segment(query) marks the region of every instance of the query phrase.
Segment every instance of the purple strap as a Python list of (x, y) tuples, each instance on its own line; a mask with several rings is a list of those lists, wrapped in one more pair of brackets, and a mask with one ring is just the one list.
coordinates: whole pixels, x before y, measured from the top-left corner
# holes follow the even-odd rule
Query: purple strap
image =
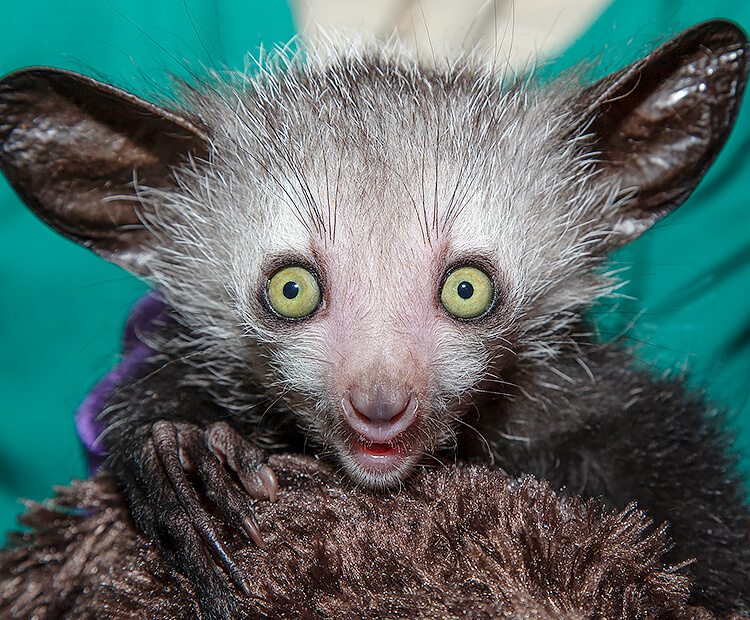
[(97, 472), (102, 466), (106, 455), (102, 443), (98, 440), (105, 428), (101, 418), (101, 414), (112, 396), (116, 388), (133, 375), (138, 368), (155, 351), (141, 340), (142, 336), (154, 331), (158, 320), (162, 315), (166, 306), (153, 290), (141, 298), (131, 310), (124, 330), (122, 359), (103, 377), (80, 405), (75, 415), (75, 422), (78, 434), (86, 451), (90, 475)]

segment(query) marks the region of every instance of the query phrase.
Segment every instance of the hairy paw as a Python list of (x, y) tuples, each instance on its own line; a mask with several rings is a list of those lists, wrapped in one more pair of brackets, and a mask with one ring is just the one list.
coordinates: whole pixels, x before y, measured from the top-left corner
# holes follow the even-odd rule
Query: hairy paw
[(243, 591), (247, 591), (246, 579), (232, 558), (223, 541), (221, 519), (234, 529), (241, 529), (258, 547), (264, 545), (260, 530), (252, 509), (250, 498), (275, 500), (278, 486), (275, 474), (265, 462), (265, 454), (245, 440), (225, 422), (217, 422), (205, 429), (193, 424), (161, 420), (151, 426), (147, 444), (140, 461), (138, 479), (142, 486), (131, 489), (135, 517), (143, 529), (158, 540), (163, 549), (194, 582), (209, 584), (217, 581), (214, 565), (218, 564)]

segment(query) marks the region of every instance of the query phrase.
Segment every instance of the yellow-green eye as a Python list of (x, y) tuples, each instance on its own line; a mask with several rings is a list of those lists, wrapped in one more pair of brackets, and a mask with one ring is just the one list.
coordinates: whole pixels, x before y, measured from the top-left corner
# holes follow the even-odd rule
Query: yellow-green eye
[(317, 308), (320, 300), (320, 288), (314, 275), (307, 269), (297, 266), (290, 266), (279, 270), (269, 279), (267, 295), (269, 302), (275, 312), (284, 317), (291, 318), (301, 318), (310, 314)]
[(449, 274), (443, 285), (440, 296), (441, 302), (445, 309), (453, 316), (464, 319), (476, 318), (488, 310), (493, 300), (493, 283), (488, 275), (476, 267), (464, 266), (456, 269)]

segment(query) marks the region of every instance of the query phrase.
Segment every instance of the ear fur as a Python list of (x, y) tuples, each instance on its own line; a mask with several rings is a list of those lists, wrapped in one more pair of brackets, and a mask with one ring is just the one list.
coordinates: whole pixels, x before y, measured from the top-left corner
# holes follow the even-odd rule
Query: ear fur
[(45, 68), (30, 68), (13, 73), (0, 80), (0, 167), (16, 191), (36, 215), (58, 232), (136, 274), (145, 275), (144, 259), (151, 234), (143, 224), (135, 181), (141, 186), (162, 188), (172, 183), (171, 168), (190, 157), (203, 158), (207, 156), (207, 139), (202, 129), (187, 119), (116, 88), (68, 71)]
[(656, 221), (684, 202), (696, 186), (723, 146), (735, 121), (748, 75), (748, 41), (742, 30), (730, 22), (715, 20), (688, 29), (635, 63), (606, 77), (584, 90), (579, 99), (582, 121), (599, 157), (598, 166), (607, 174), (616, 176), (624, 193), (633, 194), (633, 200), (626, 201), (619, 221), (614, 224), (622, 243), (633, 240)]

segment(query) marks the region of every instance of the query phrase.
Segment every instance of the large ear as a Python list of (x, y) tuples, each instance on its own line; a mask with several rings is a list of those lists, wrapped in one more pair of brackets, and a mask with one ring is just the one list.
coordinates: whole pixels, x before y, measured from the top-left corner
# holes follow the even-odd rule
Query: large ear
[(201, 159), (207, 156), (207, 139), (201, 128), (187, 119), (116, 88), (75, 73), (48, 68), (30, 68), (13, 73), (0, 80), (0, 167), (15, 190), (36, 215), (58, 232), (136, 274), (146, 275), (144, 260), (151, 235), (142, 222), (142, 205), (138, 199), (135, 180), (139, 186), (163, 188), (173, 183), (172, 168), (191, 157)]
[(745, 34), (734, 24), (724, 21), (710, 21), (689, 29), (625, 69), (610, 75), (583, 91), (579, 101), (583, 123), (591, 137), (603, 172), (619, 178), (623, 192), (633, 192), (634, 200), (626, 205), (616, 226), (619, 236), (616, 244), (627, 242), (641, 234), (657, 220), (684, 202), (696, 186), (724, 144), (736, 117), (748, 74), (748, 43)]

